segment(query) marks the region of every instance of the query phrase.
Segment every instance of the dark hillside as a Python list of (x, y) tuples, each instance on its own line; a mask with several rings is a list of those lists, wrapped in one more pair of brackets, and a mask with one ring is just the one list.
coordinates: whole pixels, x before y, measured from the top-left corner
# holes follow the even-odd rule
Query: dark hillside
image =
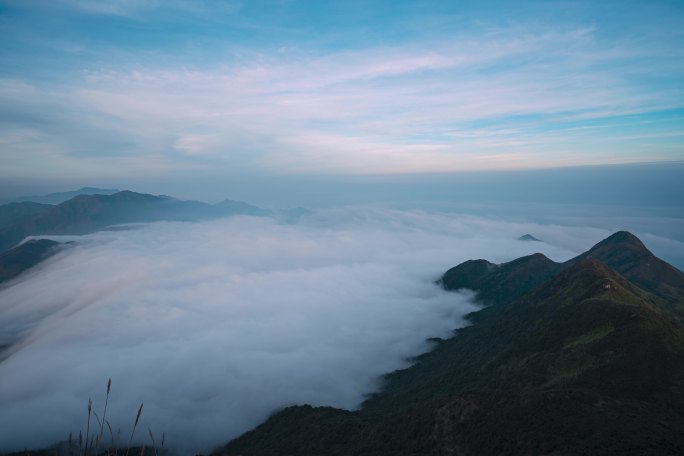
[(441, 285), (448, 290), (468, 289), (477, 291), (477, 298), (485, 304), (498, 304), (518, 298), (533, 288), (539, 285), (562, 270), (564, 266), (554, 262), (542, 254), (538, 253), (501, 264), (494, 264), (484, 260), (473, 260), (467, 261), (447, 271), (440, 280)]
[(45, 239), (39, 240), (31, 240), (6, 252), (0, 254), (0, 283), (6, 281), (15, 277), (34, 266), (53, 254), (57, 252), (58, 243), (54, 241)]

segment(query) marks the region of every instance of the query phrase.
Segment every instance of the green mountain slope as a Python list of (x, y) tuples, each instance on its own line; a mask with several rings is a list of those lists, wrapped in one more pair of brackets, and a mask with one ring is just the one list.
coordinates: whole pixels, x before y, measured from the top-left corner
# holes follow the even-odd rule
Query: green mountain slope
[(498, 265), (482, 260), (473, 260), (465, 262), (447, 271), (439, 281), (446, 290), (468, 289), (477, 291), (477, 298), (485, 304), (497, 304), (518, 298), (551, 277), (579, 262), (588, 259), (599, 260), (622, 275), (627, 279), (655, 295), (661, 302), (662, 307), (684, 322), (684, 273), (653, 255), (635, 235), (624, 231), (620, 231), (603, 240), (584, 253), (563, 263), (557, 263), (538, 253)]
[(259, 427), (229, 443), (219, 454), (240, 455), (374, 455), (599, 454), (684, 454), (684, 328), (671, 311), (684, 303), (663, 298), (662, 282), (641, 272), (659, 264), (669, 288), (682, 292), (676, 285), (682, 273), (671, 266), (653, 262), (653, 256), (623, 233), (617, 233), (582, 255), (562, 265), (536, 254), (499, 266), (480, 260), (465, 263), (447, 272), (442, 280), (444, 287), (476, 289), (481, 300), (492, 305), (474, 314), (474, 323), (418, 358), (412, 367), (387, 375), (384, 391), (368, 399), (360, 411), (349, 412), (328, 408), (292, 407), (276, 414)]
[(684, 300), (684, 274), (680, 271), (652, 254), (637, 237), (625, 231), (621, 231), (600, 242), (587, 252), (569, 261), (568, 265), (584, 259), (598, 259), (617, 271), (630, 281), (655, 294), (668, 303), (668, 309), (684, 320), (684, 310), (681, 304)]

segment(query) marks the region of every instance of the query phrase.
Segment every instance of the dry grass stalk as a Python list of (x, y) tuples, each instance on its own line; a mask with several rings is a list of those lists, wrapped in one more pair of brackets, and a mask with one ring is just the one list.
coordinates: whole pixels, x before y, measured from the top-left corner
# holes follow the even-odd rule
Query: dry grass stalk
[(88, 452), (89, 445), (89, 441), (90, 431), (89, 433), (91, 415), (92, 407), (92, 398), (91, 400), (89, 397), (87, 411), (88, 409), (88, 416), (86, 434), (85, 450), (84, 455), (87, 456)]
[(133, 429), (132, 428), (131, 434), (129, 438), (128, 448), (127, 449), (126, 456), (128, 456), (130, 449), (132, 441), (133, 436), (139, 420), (143, 406), (142, 402), (138, 409)]
[[(105, 403), (103, 413), (102, 421), (100, 421), (98, 417), (98, 422), (100, 426), (100, 431), (97, 440), (95, 452), (95, 456), (97, 456), (99, 451), (99, 444), (102, 439), (104, 430), (104, 422), (106, 418), (107, 407), (108, 405), (108, 400), (111, 388), (111, 378), (109, 378), (107, 383)], [(95, 414), (95, 415), (97, 419), (97, 414)]]
[(108, 420), (105, 421), (109, 430), (111, 441), (111, 448), (114, 449), (115, 453), (115, 456), (118, 454), (118, 451), (116, 447), (112, 430), (111, 426)]
[[(105, 454), (108, 456), (119, 456), (118, 449), (118, 444), (121, 438), (121, 428), (118, 428), (116, 440), (115, 438), (111, 424), (106, 418), (108, 403), (112, 382), (110, 377), (107, 383), (105, 402), (102, 418), (93, 410), (93, 403), (92, 399), (88, 399), (88, 416), (85, 437), (85, 443), (82, 430), (79, 430), (78, 443), (78, 456), (89, 456), (92, 451), (94, 456), (99, 456), (100, 450), (100, 444), (105, 445), (104, 432), (105, 423), (110, 435), (111, 446), (107, 448)], [(155, 456), (163, 456), (165, 447), (165, 433), (162, 432), (161, 440), (161, 444), (158, 450), (152, 429), (148, 428), (148, 434), (152, 442)], [(129, 456), (134, 435), (140, 419), (143, 407), (143, 403), (141, 403), (137, 410), (133, 428), (130, 434), (127, 449), (125, 455)], [(90, 434), (90, 426), (91, 416), (94, 416), (100, 430)], [(68, 448), (69, 456), (73, 455), (72, 449), (74, 445), (74, 437), (70, 431), (68, 438)], [(143, 444), (140, 455), (144, 456), (145, 452), (145, 444)]]
[(158, 453), (157, 452), (156, 442), (155, 441), (154, 436), (150, 428), (148, 426), (148, 434), (150, 437), (152, 441), (153, 447), (155, 454), (155, 456), (157, 456)]
[(101, 422), (97, 413), (95, 412), (93, 412), (93, 416), (94, 416), (99, 427), (100, 425), (101, 427)]
[(100, 428), (100, 435), (99, 433), (100, 438), (102, 437), (104, 430), (104, 420), (106, 419), (106, 415), (108, 403), (109, 394), (110, 394), (112, 380), (109, 377), (106, 390), (106, 395), (104, 408), (103, 413), (103, 421)]

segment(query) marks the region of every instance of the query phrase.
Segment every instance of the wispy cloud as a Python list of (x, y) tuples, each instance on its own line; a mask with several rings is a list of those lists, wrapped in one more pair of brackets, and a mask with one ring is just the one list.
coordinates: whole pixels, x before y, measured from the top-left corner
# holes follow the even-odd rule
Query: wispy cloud
[(155, 13), (161, 10), (170, 10), (179, 12), (183, 14), (191, 13), (198, 14), (222, 14), (234, 12), (239, 10), (239, 3), (228, 0), (200, 0), (196, 1), (188, 0), (100, 0), (95, 2), (86, 0), (56, 0), (53, 6), (71, 9), (89, 14), (126, 17), (145, 20), (147, 14)]
[[(93, 164), (102, 159), (117, 160), (124, 167), (143, 156), (157, 156), (171, 167), (187, 165), (191, 156), (194, 165), (270, 172), (387, 173), (517, 168), (683, 158), (667, 147), (646, 147), (625, 140), (625, 129), (640, 128), (640, 139), (656, 134), (633, 117), (681, 109), (684, 101), (682, 49), (672, 41), (658, 47), (664, 37), (649, 29), (639, 35), (609, 36), (598, 23), (550, 24), (518, 21), (504, 25), (484, 26), (460, 33), (440, 34), (399, 44), (391, 42), (354, 48), (322, 49), (306, 41), (291, 47), (217, 46), (215, 61), (193, 62), (183, 52), (172, 62), (147, 62), (134, 52), (120, 62), (85, 69), (72, 82), (55, 84), (6, 78), (1, 84), (3, 103), (11, 108), (10, 117), (24, 111), (61, 127), (60, 133), (30, 119), (4, 129), (16, 138), (21, 129), (34, 131), (43, 141), (26, 140), (20, 148), (37, 154), (47, 142), (63, 151), (66, 164), (71, 156), (87, 157)], [(125, 12), (160, 7), (156, 2), (119, 1), (103, 3), (102, 9)], [(595, 129), (577, 134), (577, 122), (593, 120)], [(68, 2), (75, 8), (90, 8), (77, 0)], [(88, 132), (101, 132), (100, 144)], [(672, 40), (682, 38), (673, 31)]]

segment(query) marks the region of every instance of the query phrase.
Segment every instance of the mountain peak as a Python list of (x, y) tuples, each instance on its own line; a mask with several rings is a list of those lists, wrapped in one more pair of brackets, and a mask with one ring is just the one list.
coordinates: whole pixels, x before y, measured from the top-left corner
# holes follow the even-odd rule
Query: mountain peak
[(597, 244), (588, 251), (566, 262), (565, 266), (571, 266), (579, 262), (590, 259), (598, 260), (619, 273), (631, 282), (648, 291), (655, 294), (669, 302), (674, 313), (684, 320), (684, 310), (680, 303), (684, 298), (684, 274), (676, 268), (663, 261), (651, 253), (637, 237), (626, 231), (618, 231)]
[(517, 238), (517, 240), (524, 241), (532, 241), (541, 242), (541, 240), (532, 235), (528, 233)]
[(612, 268), (623, 274), (631, 268), (637, 265), (643, 266), (656, 258), (637, 237), (626, 231), (619, 231), (596, 244), (588, 251), (568, 261), (569, 265), (585, 259), (598, 259)]
[(631, 233), (627, 231), (618, 231), (607, 238), (603, 240), (594, 246), (591, 251), (600, 246), (622, 246), (620, 247), (628, 246), (634, 249), (645, 251), (650, 253), (641, 240), (637, 237)]
[(503, 263), (502, 265), (525, 265), (546, 264), (555, 263), (542, 253), (537, 252), (529, 255), (518, 258), (507, 263)]

